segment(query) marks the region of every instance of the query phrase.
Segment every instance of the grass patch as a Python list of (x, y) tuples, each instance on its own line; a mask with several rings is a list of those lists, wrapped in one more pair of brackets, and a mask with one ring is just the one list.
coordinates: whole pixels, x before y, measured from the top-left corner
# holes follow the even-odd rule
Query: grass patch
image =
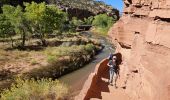
[(51, 63), (56, 61), (57, 59), (57, 57), (56, 56), (48, 55), (47, 60), (48, 63)]
[(32, 60), (31, 61), (31, 65), (35, 65), (39, 63), (34, 59)]
[(85, 46), (85, 50), (89, 53), (91, 53), (94, 49), (95, 51), (95, 46), (91, 43), (86, 45)]
[(16, 80), (16, 84), (13, 84), (11, 88), (6, 90), (5, 91), (1, 93), (1, 100), (67, 100), (69, 99), (68, 94), (68, 89), (66, 85), (61, 83), (57, 80), (54, 81), (50, 79), (45, 79), (37, 80), (37, 81), (33, 79), (29, 80), (24, 80), (19, 78), (19, 79)]
[(91, 31), (94, 33), (98, 33), (96, 34), (103, 36), (107, 36), (108, 34), (109, 28), (95, 28)]
[(38, 68), (34, 69), (27, 73), (25, 73), (25, 77), (32, 78), (51, 78), (56, 78), (60, 77), (60, 76), (70, 72), (79, 68), (83, 66), (86, 62), (90, 61), (93, 56), (95, 52), (96, 47), (91, 43), (90, 44), (84, 45), (75, 46), (75, 45), (68, 47), (62, 47), (64, 46), (56, 47), (50, 47), (48, 48), (44, 51), (47, 58), (46, 61), (47, 59), (48, 64), (44, 66), (42, 66)]
[(85, 45), (78, 45), (80, 46), (72, 45), (74, 46), (67, 47), (61, 46), (57, 47), (47, 48), (45, 51), (46, 55), (49, 56), (50, 59), (54, 57), (52, 56), (59, 56), (57, 57), (66, 56), (71, 56), (75, 55), (75, 56), (80, 53), (83, 53), (85, 50)]

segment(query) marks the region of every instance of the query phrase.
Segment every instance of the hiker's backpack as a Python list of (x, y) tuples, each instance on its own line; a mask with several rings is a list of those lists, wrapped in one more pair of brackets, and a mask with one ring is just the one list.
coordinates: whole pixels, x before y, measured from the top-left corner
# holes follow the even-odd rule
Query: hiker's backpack
[(108, 60), (112, 60), (113, 58), (113, 54), (111, 53), (108, 58)]
[(108, 67), (111, 68), (115, 69), (116, 67), (116, 62), (112, 60), (109, 60), (108, 64), (106, 64), (110, 66)]

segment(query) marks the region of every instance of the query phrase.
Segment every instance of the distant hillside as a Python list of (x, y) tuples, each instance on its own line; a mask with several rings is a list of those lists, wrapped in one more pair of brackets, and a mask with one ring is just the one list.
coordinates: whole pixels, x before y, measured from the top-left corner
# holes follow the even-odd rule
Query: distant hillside
[(92, 0), (77, 0), (79, 1), (75, 0), (0, 0), (0, 6), (1, 6), (5, 4), (9, 4), (14, 6), (18, 5), (18, 4), (22, 6), (23, 4), (23, 2), (31, 2), (33, 1), (38, 3), (39, 2), (46, 2), (48, 4), (55, 4), (60, 8), (65, 11), (67, 11), (70, 16), (71, 17), (75, 16), (76, 17), (80, 19), (81, 19), (85, 17), (93, 16), (99, 14), (107, 13), (110, 16), (115, 16), (115, 14), (118, 19), (119, 19), (119, 11), (111, 6), (110, 5), (106, 5), (104, 2)]
[[(119, 11), (111, 6), (110, 5), (106, 5), (104, 2), (91, 0), (78, 0), (80, 1), (74, 0), (57, 0), (56, 2), (52, 2), (58, 5), (61, 9), (68, 10), (68, 12), (71, 11), (75, 14), (71, 14), (74, 16), (80, 17), (80, 18), (82, 17), (78, 15), (84, 15), (85, 17), (89, 17), (91, 15), (89, 14), (94, 15), (106, 13), (110, 16), (114, 16), (115, 14), (119, 19)], [(81, 14), (80, 13), (81, 11), (83, 13)], [(76, 12), (77, 12), (79, 13), (75, 13)], [(90, 13), (87, 13), (88, 12)]]

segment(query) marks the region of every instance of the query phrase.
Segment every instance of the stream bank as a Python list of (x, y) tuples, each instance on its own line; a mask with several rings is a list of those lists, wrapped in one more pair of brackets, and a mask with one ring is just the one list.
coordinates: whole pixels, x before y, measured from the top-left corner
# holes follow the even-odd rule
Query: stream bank
[(92, 33), (87, 33), (87, 32), (83, 34), (88, 35), (86, 36), (91, 37), (99, 39), (101, 43), (104, 47), (104, 49), (100, 52), (99, 53), (99, 54), (95, 56), (93, 60), (91, 62), (80, 69), (73, 72), (69, 74), (63, 76), (59, 78), (60, 81), (67, 84), (71, 89), (72, 92), (71, 92), (73, 96), (74, 96), (78, 95), (88, 77), (94, 70), (96, 65), (105, 58), (107, 58), (111, 51), (112, 53), (114, 52), (114, 48), (113, 46), (107, 37), (104, 37), (93, 34), (92, 36)]
[[(111, 52), (115, 51), (109, 48), (112, 47), (112, 46), (106, 38), (104, 37), (97, 36), (91, 33), (87, 32), (88, 33), (84, 33), (81, 35), (85, 35), (88, 39), (91, 38), (95, 40), (97, 39), (100, 40), (100, 44), (102, 44), (101, 46), (96, 44), (98, 44), (98, 41), (97, 43), (93, 41), (83, 42), (85, 46), (88, 45), (87, 47), (89, 47), (89, 42), (90, 44), (90, 49), (91, 48), (91, 43), (92, 43), (96, 45), (95, 48), (98, 47), (104, 47), (101, 52), (101, 49), (94, 51), (94, 49), (91, 49), (90, 50), (90, 52), (86, 52), (86, 56), (82, 56), (81, 52), (80, 51), (81, 57), (81, 58), (76, 56), (73, 58), (77, 58), (76, 59), (72, 59), (73, 55), (72, 54), (74, 52), (71, 52), (71, 55), (69, 56), (70, 57), (61, 55), (63, 53), (61, 52), (52, 52), (58, 50), (58, 48), (54, 47), (51, 47), (46, 50), (42, 52), (38, 51), (24, 51), (23, 55), (20, 50), (16, 53), (19, 54), (21, 53), (22, 55), (18, 55), (21, 58), (17, 58), (18, 60), (16, 60), (14, 59), (15, 62), (20, 63), (18, 61), (19, 59), (24, 57), (23, 61), (28, 61), (27, 57), (31, 56), (29, 55), (31, 54), (29, 53), (34, 54), (34, 61), (33, 59), (30, 63), (32, 64), (27, 64), (28, 62), (23, 63), (21, 67), (22, 68), (16, 68), (16, 70), (13, 63), (13, 67), (9, 66), (5, 73), (2, 75), (0, 75), (1, 76), (3, 76), (3, 78), (0, 83), (0, 86), (3, 88), (8, 88), (10, 85), (15, 79), (16, 78), (12, 78), (18, 75), (19, 74), (16, 72), (20, 72), (19, 75), (20, 74), (24, 73), (24, 75), (28, 76), (31, 78), (48, 78), (59, 79), (60, 81), (65, 83), (68, 84), (71, 89), (72, 93), (73, 96), (77, 95), (81, 89), (85, 81), (90, 73), (93, 72), (94, 69), (97, 63), (108, 56), (110, 52)], [(73, 42), (64, 41), (64, 43), (62, 43), (62, 46), (64, 46), (64, 49), (60, 50), (60, 48), (59, 51), (63, 51), (64, 50), (69, 51), (75, 51), (73, 49), (75, 49), (77, 53), (78, 52), (77, 49), (79, 49), (75, 46), (71, 46), (81, 42), (74, 42), (74, 40), (72, 37), (71, 41)], [(46, 60), (54, 61), (55, 62), (51, 64), (55, 66), (50, 66), (48, 63), (45, 67), (41, 66), (39, 71), (38, 65), (39, 66), (42, 65), (46, 59), (43, 58), (51, 58)], [(60, 54), (60, 58), (56, 58), (59, 60), (61, 60), (64, 62), (58, 64), (55, 60), (55, 55), (57, 55)], [(63, 67), (59, 64), (66, 64), (70, 62), (70, 61), (73, 62), (73, 63)], [(29, 71), (26, 69), (27, 73), (25, 72), (24, 68), (29, 68), (30, 68)], [(65, 46), (67, 47), (71, 47), (73, 48), (71, 49), (66, 49)], [(62, 67), (62, 68), (66, 68), (66, 70), (59, 69)], [(16, 52), (10, 51), (12, 54)], [(48, 56), (43, 55), (43, 57), (42, 54), (47, 54)], [(76, 62), (82, 62), (80, 63), (74, 63)], [(67, 70), (69, 69), (67, 68), (73, 68), (71, 69)], [(11, 72), (11, 71), (17, 71), (15, 72)], [(61, 74), (61, 71), (65, 71), (63, 72)], [(8, 56), (12, 58), (10, 55)], [(55, 42), (54, 40), (53, 44)], [(89, 57), (88, 58), (88, 59), (85, 58)], [(88, 48), (87, 51), (89, 50)], [(100, 52), (97, 51), (99, 50)], [(94, 55), (97, 54), (96, 56)]]
[[(0, 43), (0, 64), (1, 62), (0, 69), (0, 90), (4, 89), (5, 88), (10, 87), (10, 84), (14, 82), (15, 78), (16, 77), (20, 76), (21, 77), (31, 79), (29, 78), (34, 78), (38, 79), (43, 78), (49, 78), (56, 79), (62, 76), (80, 68), (91, 61), (95, 54), (96, 55), (103, 48), (101, 44), (96, 40), (79, 35), (73, 35), (69, 36), (65, 37), (67, 36), (53, 38), (49, 38), (48, 41), (48, 47), (42, 47), (39, 49), (36, 48), (41, 46), (35, 43), (39, 42), (35, 40), (27, 46), (27, 49), (23, 50), (14, 49), (6, 50), (6, 47), (3, 46), (5, 45)], [(34, 47), (35, 48), (30, 48), (30, 47)]]

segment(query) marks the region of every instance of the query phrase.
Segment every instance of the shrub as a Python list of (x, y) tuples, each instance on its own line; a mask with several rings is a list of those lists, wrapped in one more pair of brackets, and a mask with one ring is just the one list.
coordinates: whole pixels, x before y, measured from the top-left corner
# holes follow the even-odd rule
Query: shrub
[(33, 79), (29, 80), (24, 80), (19, 78), (16, 80), (16, 84), (13, 84), (11, 88), (12, 89), (8, 89), (1, 93), (1, 100), (68, 100), (68, 90), (67, 86), (61, 83), (57, 80), (53, 81), (52, 79), (45, 79), (37, 80), (37, 81)]
[(91, 25), (94, 18), (95, 17), (91, 16), (87, 18), (84, 18), (84, 24), (89, 25)]
[(32, 60), (31, 61), (31, 65), (35, 65), (39, 63), (34, 59)]
[(91, 44), (87, 44), (85, 47), (85, 50), (90, 53), (91, 52), (95, 49), (95, 46), (94, 45), (90, 43)]
[(57, 57), (56, 56), (48, 55), (47, 60), (48, 63), (52, 63), (56, 61), (57, 61)]
[(104, 28), (111, 26), (113, 23), (114, 18), (113, 20), (113, 18), (108, 16), (105, 14), (102, 14), (95, 16), (92, 24), (97, 27)]
[(92, 24), (93, 26), (94, 24), (96, 32), (102, 34), (106, 34), (111, 26), (112, 26), (113, 22), (114, 24), (115, 22), (117, 20), (112, 17), (110, 17), (105, 14), (101, 14), (96, 16), (95, 16), (93, 21)]
[(69, 21), (69, 27), (70, 25), (69, 30), (71, 32), (76, 32), (76, 27), (84, 23), (83, 22), (83, 21), (76, 18), (78, 17), (73, 17), (71, 21)]

